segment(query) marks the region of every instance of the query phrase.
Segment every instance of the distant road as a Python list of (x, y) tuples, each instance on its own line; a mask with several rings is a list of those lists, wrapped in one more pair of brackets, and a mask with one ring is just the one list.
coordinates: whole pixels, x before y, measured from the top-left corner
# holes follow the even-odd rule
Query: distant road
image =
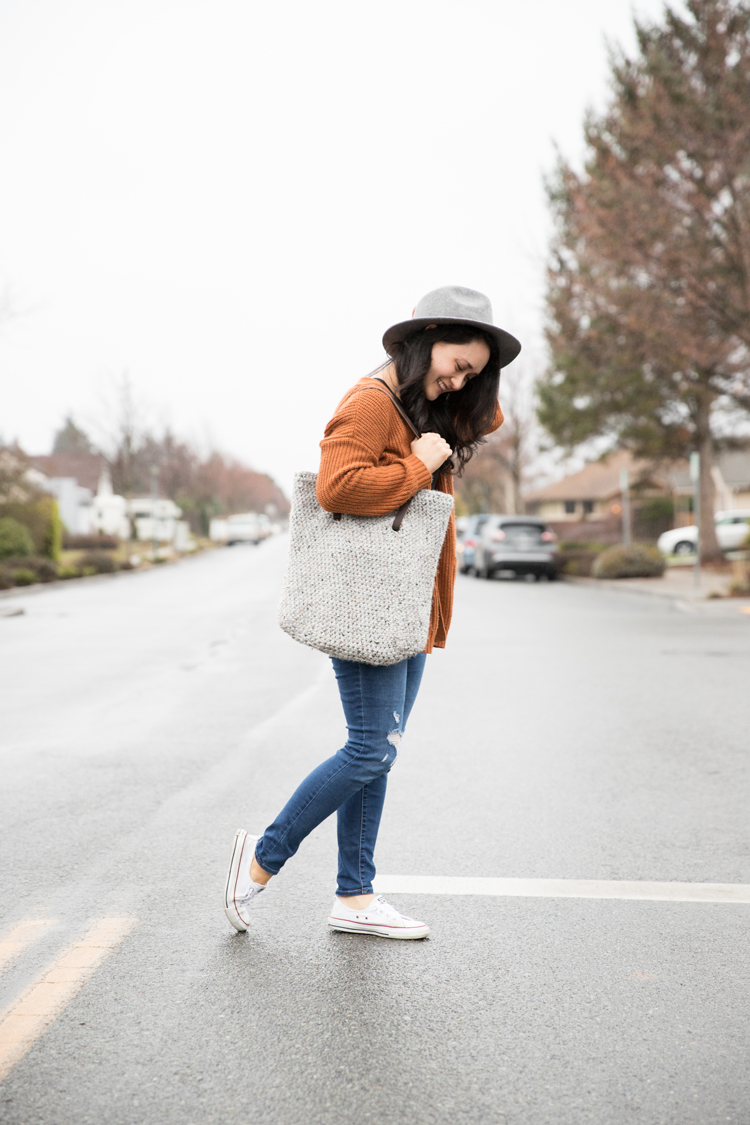
[(429, 658), (423, 689), (391, 778), (377, 857), (382, 883), (397, 905), (431, 923), (428, 942), (401, 943), (330, 933), (325, 924), (335, 880), (335, 824), (321, 825), (258, 904), (254, 931), (235, 936), (220, 908), (228, 846), (238, 825), (257, 831), (270, 820), (308, 769), (343, 743), (345, 732), (329, 661), (287, 638), (275, 624), (286, 538), (219, 551), (171, 567), (2, 600), (0, 611), (23, 607), (24, 616), (0, 617), (0, 1075), (2, 1125), (225, 1125), (353, 1125), (362, 1121), (392, 1125), (703, 1125), (750, 1120), (747, 1013), (749, 903), (678, 889), (681, 884), (723, 884), (739, 899), (750, 882), (748, 837), (750, 619), (730, 603), (708, 604), (691, 613), (660, 599), (572, 585), (459, 579), (450, 648)]

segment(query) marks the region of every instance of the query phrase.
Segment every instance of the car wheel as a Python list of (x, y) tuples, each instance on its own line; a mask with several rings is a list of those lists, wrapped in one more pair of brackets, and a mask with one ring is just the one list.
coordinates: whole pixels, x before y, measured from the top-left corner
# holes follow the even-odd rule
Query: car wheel
[(679, 541), (675, 546), (673, 552), (675, 555), (684, 556), (692, 554), (695, 554), (695, 545), (689, 541)]
[(478, 576), (483, 579), (488, 580), (492, 578), (492, 572), (486, 564), (481, 566), (478, 572)]
[(554, 568), (552, 568), (547, 571), (547, 577), (549, 581), (556, 581), (558, 578), (558, 571)]

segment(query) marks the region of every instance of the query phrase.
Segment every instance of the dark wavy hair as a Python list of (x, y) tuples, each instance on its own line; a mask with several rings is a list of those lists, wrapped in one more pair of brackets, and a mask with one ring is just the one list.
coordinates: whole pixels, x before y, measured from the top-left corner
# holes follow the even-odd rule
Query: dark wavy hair
[[(450, 471), (460, 476), (465, 465), (478, 450), (493, 422), (497, 406), (500, 372), (500, 357), (498, 345), (494, 337), (472, 326), (448, 324), (418, 330), (402, 341), (391, 345), (390, 353), (397, 375), (402, 405), (419, 431), (438, 433), (453, 449), (453, 457), (445, 462), (440, 471)], [(424, 380), (431, 366), (432, 348), (435, 342), (468, 343), (476, 339), (484, 340), (489, 347), (490, 357), (482, 372), (467, 381), (460, 391), (446, 393), (430, 402), (424, 395)]]

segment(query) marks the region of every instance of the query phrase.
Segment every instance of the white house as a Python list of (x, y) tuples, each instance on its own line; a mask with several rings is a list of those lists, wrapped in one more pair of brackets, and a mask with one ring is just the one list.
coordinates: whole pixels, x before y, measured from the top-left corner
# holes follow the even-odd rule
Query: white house
[[(54, 454), (31, 458), (32, 467), (29, 471), (38, 486), (56, 497), (62, 522), (70, 535), (88, 535), (100, 533), (124, 540), (136, 539), (146, 542), (170, 543), (179, 552), (190, 551), (194, 546), (187, 521), (182, 519), (182, 510), (170, 499), (145, 497), (129, 499), (114, 493), (110, 473), (100, 454)], [(86, 484), (78, 484), (82, 477)]]
[(56, 497), (61, 520), (69, 533), (75, 535), (88, 535), (94, 531), (93, 516), (93, 495), (91, 489), (80, 486), (74, 477), (56, 477), (44, 479), (41, 486)]
[(92, 530), (117, 537), (126, 540), (130, 538), (130, 523), (127, 500), (123, 497), (113, 493), (111, 480), (108, 470), (103, 469), (100, 476), (97, 493), (92, 502)]

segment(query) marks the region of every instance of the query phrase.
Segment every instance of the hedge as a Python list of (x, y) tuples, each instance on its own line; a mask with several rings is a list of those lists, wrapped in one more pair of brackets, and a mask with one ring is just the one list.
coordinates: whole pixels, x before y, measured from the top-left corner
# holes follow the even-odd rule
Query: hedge
[(43, 497), (35, 501), (27, 502), (5, 502), (0, 505), (0, 519), (10, 518), (24, 526), (30, 534), (33, 544), (33, 553), (38, 556), (42, 556), (58, 561), (60, 557), (62, 546), (62, 524), (60, 519), (56, 500), (52, 497)]
[(117, 564), (110, 554), (105, 551), (90, 551), (80, 558), (78, 564), (84, 573), (113, 573), (118, 569)]
[(65, 533), (63, 536), (63, 547), (68, 550), (113, 550), (117, 548), (120, 540), (116, 537), (103, 534), (98, 535), (94, 534), (90, 535), (72, 535)]
[[(3, 559), (1, 565), (3, 572), (7, 579), (13, 579), (13, 575), (20, 570), (29, 571), (34, 575), (34, 582), (50, 582), (56, 580), (59, 576), (58, 566), (50, 559), (37, 556), (17, 556)], [(24, 580), (21, 584), (12, 580), (3, 588), (8, 588), (8, 585), (30, 584)]]
[(666, 565), (665, 560), (657, 548), (636, 544), (630, 547), (614, 546), (602, 552), (593, 564), (592, 573), (596, 578), (603, 579), (646, 577), (659, 577), (663, 575)]
[(29, 556), (34, 553), (34, 544), (28, 529), (25, 525), (13, 518), (8, 516), (0, 518), (0, 559)]

